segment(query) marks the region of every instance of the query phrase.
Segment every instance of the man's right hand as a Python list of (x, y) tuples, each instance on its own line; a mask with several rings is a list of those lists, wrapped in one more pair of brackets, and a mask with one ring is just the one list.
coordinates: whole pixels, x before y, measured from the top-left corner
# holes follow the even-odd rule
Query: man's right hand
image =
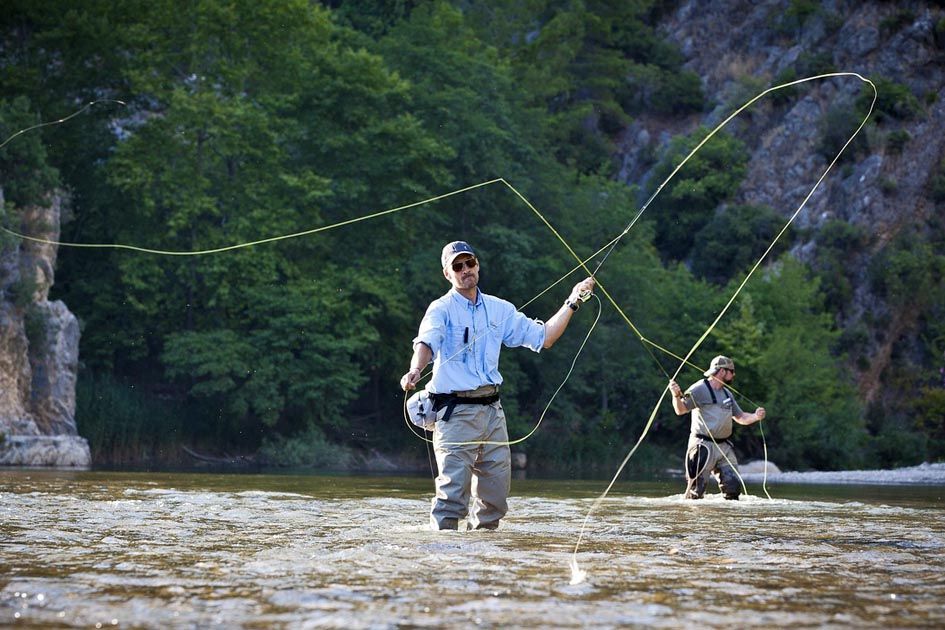
[(579, 299), (582, 302), (588, 300), (596, 284), (596, 280), (591, 276), (576, 284), (573, 288), (568, 300), (573, 303), (577, 303)]
[(421, 375), (420, 369), (416, 368), (411, 368), (401, 379), (400, 383), (403, 390), (408, 391), (416, 388), (416, 384), (419, 380)]
[(669, 388), (672, 394), (676, 398), (682, 397), (682, 391), (679, 385), (673, 380), (669, 380)]

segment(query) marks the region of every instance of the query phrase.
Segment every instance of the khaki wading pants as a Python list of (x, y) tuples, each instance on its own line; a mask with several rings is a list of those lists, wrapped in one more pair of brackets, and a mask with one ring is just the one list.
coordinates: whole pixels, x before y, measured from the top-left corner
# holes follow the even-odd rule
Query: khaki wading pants
[(690, 435), (687, 450), (685, 464), (687, 485), (686, 498), (698, 499), (703, 497), (706, 489), (708, 475), (712, 474), (726, 498), (737, 498), (741, 491), (741, 487), (736, 473), (732, 466), (737, 466), (737, 459), (731, 445), (726, 441), (719, 441), (715, 443), (710, 439), (705, 439)]
[[(447, 422), (441, 421), (446, 409), (440, 409), (434, 429), (433, 443), (439, 474), (435, 481), (436, 493), (432, 502), (431, 525), (433, 529), (442, 529), (444, 519), (463, 519), (468, 515), (470, 494), (474, 501), (470, 527), (495, 528), (508, 509), (507, 502), (511, 476), (511, 460), (505, 416), (500, 401), (489, 405), (457, 404)], [(467, 444), (486, 441), (502, 444)]]

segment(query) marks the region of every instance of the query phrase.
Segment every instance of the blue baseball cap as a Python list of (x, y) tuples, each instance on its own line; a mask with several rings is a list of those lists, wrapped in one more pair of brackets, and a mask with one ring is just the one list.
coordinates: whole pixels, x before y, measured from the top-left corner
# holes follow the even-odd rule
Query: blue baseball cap
[(468, 254), (476, 257), (476, 254), (468, 243), (464, 241), (455, 241), (446, 245), (443, 249), (441, 255), (441, 264), (443, 269), (446, 269), (460, 254)]

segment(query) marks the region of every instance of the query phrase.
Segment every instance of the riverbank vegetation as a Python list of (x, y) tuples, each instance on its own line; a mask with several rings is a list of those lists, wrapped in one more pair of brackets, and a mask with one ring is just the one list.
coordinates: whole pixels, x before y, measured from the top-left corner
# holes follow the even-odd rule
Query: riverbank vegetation
[[(616, 143), (621, 131), (642, 111), (683, 118), (709, 109), (699, 80), (652, 27), (665, 3), (538, 0), (534, 2), (251, 2), (242, 0), (83, 2), (10, 0), (2, 13), (0, 129), (4, 138), (32, 124), (63, 118), (91, 101), (101, 101), (71, 121), (26, 133), (0, 150), (7, 226), (17, 227), (17, 208), (38, 203), (55, 187), (71, 199), (63, 242), (128, 244), (161, 250), (204, 251), (333, 225), (501, 177), (523, 194), (578, 255), (585, 258), (622, 231), (655, 188), (705, 131), (677, 139), (653, 159), (653, 175), (638, 188), (617, 182)], [(77, 420), (98, 464), (180, 463), (182, 445), (206, 453), (262, 454), (270, 464), (322, 467), (348, 466), (355, 451), (423, 455), (424, 446), (404, 425), (399, 377), (406, 370), (416, 326), (427, 304), (448, 289), (437, 266), (441, 245), (458, 237), (471, 241), (482, 259), (482, 287), (545, 319), (556, 310), (578, 273), (541, 294), (576, 265), (568, 249), (520, 198), (502, 183), (331, 230), (211, 255), (165, 256), (118, 250), (60, 248), (55, 292), (83, 322)], [(770, 208), (726, 205), (743, 179), (748, 150), (737, 138), (722, 132), (662, 192), (608, 258), (598, 277), (635, 325), (633, 329), (605, 300), (600, 321), (538, 432), (519, 447), (538, 471), (610, 468), (634, 445), (678, 360), (699, 338), (784, 223)], [(922, 386), (914, 407), (879, 416), (862, 405), (848, 366), (852, 331), (838, 330), (836, 313), (851, 304), (843, 252), (866, 238), (839, 225), (829, 234), (832, 255), (813, 268), (789, 256), (790, 232), (693, 358), (702, 367), (717, 353), (735, 357), (743, 408), (768, 407), (765, 435), (770, 458), (795, 469), (906, 465), (945, 455), (941, 388), (928, 374), (941, 347), (943, 249), (904, 243), (867, 270), (877, 288), (904, 308), (914, 308), (905, 297), (921, 287), (930, 339), (913, 353), (905, 386)], [(563, 379), (595, 315), (591, 300), (552, 351), (505, 350), (503, 398), (513, 439), (528, 432)], [(663, 404), (637, 465), (661, 466), (680, 457), (689, 424)], [(757, 427), (735, 431), (740, 453), (759, 458), (764, 447)], [(689, 384), (702, 374), (687, 367), (679, 378)]]

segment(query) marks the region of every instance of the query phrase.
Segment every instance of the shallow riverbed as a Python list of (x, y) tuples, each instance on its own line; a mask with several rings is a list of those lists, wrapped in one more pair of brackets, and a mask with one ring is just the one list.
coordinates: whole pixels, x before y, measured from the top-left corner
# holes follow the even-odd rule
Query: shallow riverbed
[(716, 494), (696, 503), (682, 500), (680, 483), (621, 482), (590, 518), (576, 559), (587, 579), (574, 585), (569, 565), (584, 518), (607, 482), (514, 480), (510, 514), (497, 532), (430, 532), (426, 526), (433, 481), (421, 478), (33, 471), (4, 470), (0, 480), (0, 627), (331, 627), (364, 628), (468, 626), (501, 627), (757, 627), (762, 626), (945, 627), (945, 489), (939, 486), (769, 486), (772, 501), (758, 488), (738, 502), (724, 502)]

